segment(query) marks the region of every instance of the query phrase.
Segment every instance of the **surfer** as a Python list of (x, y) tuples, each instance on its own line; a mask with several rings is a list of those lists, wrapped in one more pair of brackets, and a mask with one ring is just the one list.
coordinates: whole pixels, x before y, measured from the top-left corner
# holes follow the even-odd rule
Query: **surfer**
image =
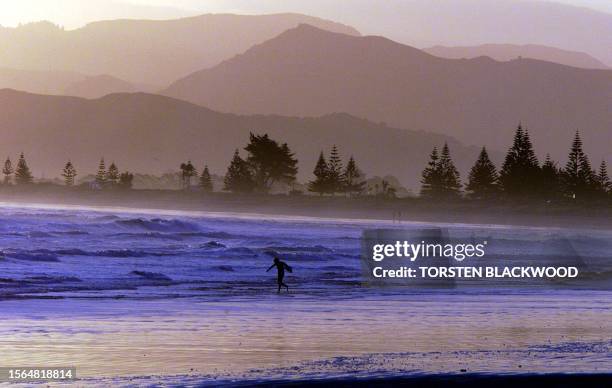
[(281, 289), (281, 287), (286, 287), (288, 293), (289, 287), (283, 282), (285, 271), (285, 269), (291, 273), (292, 269), (289, 265), (282, 261), (277, 257), (274, 258), (274, 263), (268, 268), (266, 272), (270, 271), (273, 267), (277, 266), (277, 277), (278, 291), (276, 292), (280, 293)]

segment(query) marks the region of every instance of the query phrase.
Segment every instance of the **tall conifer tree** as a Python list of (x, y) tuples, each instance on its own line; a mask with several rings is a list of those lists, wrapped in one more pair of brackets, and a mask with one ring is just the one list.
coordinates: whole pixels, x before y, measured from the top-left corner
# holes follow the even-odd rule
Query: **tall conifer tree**
[(8, 186), (11, 182), (11, 176), (14, 172), (14, 171), (10, 157), (7, 157), (2, 172), (4, 175), (4, 184)]
[(15, 173), (15, 182), (20, 185), (32, 183), (33, 179), (32, 175), (25, 159), (23, 152), (20, 155)]
[(343, 173), (343, 181), (345, 185), (345, 191), (350, 195), (357, 195), (363, 192), (365, 188), (366, 183), (364, 179), (364, 174), (361, 172), (356, 163), (352, 155), (349, 160)]
[(454, 164), (451, 157), (449, 148), (447, 143), (445, 143), (441, 155), (440, 154), (439, 168), (442, 185), (442, 191), (441, 192), (442, 196), (455, 197), (459, 195), (461, 191), (460, 175)]
[(200, 177), (200, 186), (204, 192), (212, 192), (213, 190), (213, 184), (211, 176), (209, 170), (207, 166), (205, 166)]
[(612, 189), (612, 185), (609, 178), (607, 170), (607, 166), (605, 161), (602, 161), (600, 165), (598, 174), (596, 179), (597, 181), (597, 188), (600, 194), (607, 194), (611, 193)]
[(235, 192), (243, 192), (241, 193), (252, 192), (255, 188), (255, 182), (250, 168), (247, 162), (241, 158), (237, 149), (236, 149), (232, 160), (228, 168), (224, 181), (224, 190)]
[(104, 158), (101, 158), (99, 165), (98, 171), (96, 175), (95, 181), (99, 188), (103, 188), (106, 186), (107, 180), (107, 176)]
[(308, 190), (315, 193), (322, 195), (330, 191), (329, 182), (329, 168), (326, 160), (324, 156), (322, 150), (319, 157), (313, 173), (316, 178), (308, 183)]
[(70, 160), (66, 163), (66, 164), (62, 172), (62, 176), (64, 177), (65, 185), (70, 187), (74, 185), (76, 176), (77, 176), (77, 172)]
[(329, 158), (328, 167), (328, 177), (329, 189), (331, 193), (335, 193), (342, 192), (344, 185), (343, 175), (342, 173), (343, 167), (342, 163), (337, 146), (333, 145)]
[(119, 171), (117, 167), (114, 162), (112, 162), (108, 169), (108, 171), (106, 175), (107, 181), (109, 183), (112, 185), (116, 185), (118, 183), (119, 179)]
[(422, 174), (421, 185), (422, 183), (421, 192), (421, 196), (426, 197), (432, 197), (436, 195), (440, 190), (441, 184), (441, 179), (439, 165), (439, 157), (437, 147), (434, 147), (430, 155), (430, 159), (426, 168), (423, 170)]
[(535, 194), (537, 190), (540, 170), (538, 161), (533, 148), (528, 132), (523, 130), (520, 123), (515, 133), (513, 144), (507, 154), (499, 175), (500, 186), (505, 193), (511, 196), (525, 196)]
[(582, 141), (579, 133), (577, 130), (568, 156), (568, 160), (562, 174), (564, 190), (567, 195), (576, 198), (581, 198), (587, 196), (593, 191), (594, 185), (594, 174), (587, 156), (582, 149)]
[(495, 167), (489, 158), (488, 154), (484, 146), (481, 151), (478, 159), (470, 171), (466, 190), (469, 196), (475, 198), (490, 198), (496, 195), (498, 191), (497, 180), (498, 182), (498, 175)]

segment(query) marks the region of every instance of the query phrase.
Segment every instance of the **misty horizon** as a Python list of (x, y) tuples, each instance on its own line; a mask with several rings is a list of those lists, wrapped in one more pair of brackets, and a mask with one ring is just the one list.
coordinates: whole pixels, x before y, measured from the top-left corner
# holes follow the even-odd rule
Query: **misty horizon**
[[(296, 140), (282, 130), (283, 121), (291, 127), (322, 131), (321, 125), (332, 116), (339, 128), (328, 128), (324, 140), (307, 141), (298, 153), (306, 156), (306, 170), (313, 166), (318, 149), (334, 144), (364, 157), (364, 168), (374, 175), (392, 174), (413, 188), (429, 147), (448, 138), (458, 152), (458, 163), (463, 174), (476, 156), (473, 147), (487, 146), (498, 163), (519, 121), (529, 128), (541, 161), (547, 153), (563, 164), (573, 132), (580, 128), (594, 164), (607, 159), (610, 144), (608, 100), (612, 94), (610, 65), (597, 54), (606, 52), (607, 34), (573, 36), (569, 40), (566, 29), (547, 28), (559, 16), (577, 28), (586, 16), (594, 29), (612, 27), (612, 14), (553, 2), (501, 0), (494, 3), (509, 13), (490, 6), (481, 7), (482, 15), (473, 14), (478, 0), (438, 1), (439, 21), (446, 28), (431, 35), (413, 35), (393, 22), (389, 4), (376, 6), (367, 22), (383, 28), (376, 34), (357, 17), (365, 8), (363, 1), (351, 2), (355, 24), (336, 16), (336, 3), (312, 3), (308, 13), (272, 13), (299, 9), (281, 9), (266, 1), (256, 3), (263, 15), (216, 14), (184, 15), (163, 7), (163, 1), (156, 2), (157, 16), (144, 13), (143, 3), (123, 9), (122, 19), (102, 21), (67, 30), (48, 21), (11, 28), (0, 28), (0, 87), (34, 94), (3, 93), (5, 117), (0, 122), (8, 138), (0, 147), (7, 154), (19, 149), (35, 156), (33, 162), (49, 175), (59, 170), (63, 161), (39, 152), (34, 138), (35, 132), (66, 140), (55, 145), (64, 149), (71, 143), (75, 160), (82, 167), (95, 138), (121, 131), (134, 141), (131, 153), (124, 145), (106, 141), (101, 151), (137, 173), (161, 173), (184, 158), (208, 162), (217, 174), (223, 172), (230, 150), (238, 144), (237, 137), (222, 137), (206, 156), (197, 155), (196, 145), (183, 146), (178, 138), (172, 151), (157, 141), (168, 136), (169, 130), (206, 141), (212, 126), (222, 126), (225, 133), (244, 133), (248, 129), (279, 135), (281, 139)], [(427, 146), (399, 162), (400, 148), (384, 158), (380, 153), (368, 155), (364, 146), (343, 131), (361, 131), (367, 128), (381, 138), (381, 150), (391, 145), (398, 129)], [(516, 22), (520, 14), (530, 26), (533, 18), (545, 18), (527, 35), (495, 35), (493, 26)], [(398, 6), (396, 14), (423, 19), (437, 9), (428, 2), (417, 0)], [(444, 34), (458, 42), (417, 49), (409, 40), (434, 41)], [(45, 117), (53, 105), (53, 115), (37, 121), (15, 111), (14, 107)], [(91, 12), (104, 5), (110, 13), (118, 3), (99, 1), (91, 4)], [(138, 133), (150, 133), (146, 147), (138, 147)], [(125, 110), (122, 118), (106, 114), (110, 108)], [(150, 106), (156, 106), (159, 122), (151, 122)], [(247, 9), (231, 7), (218, 10), (249, 13)], [(569, 44), (544, 44), (540, 37)], [(275, 120), (262, 120), (261, 115), (279, 115)], [(104, 11), (97, 12), (99, 21), (106, 18)], [(120, 149), (131, 156), (122, 161)], [(465, 34), (459, 37), (453, 29), (460, 28)], [(158, 94), (176, 99), (158, 99)], [(136, 15), (150, 15), (136, 21)], [(161, 155), (153, 162), (152, 153)], [(70, 11), (77, 16), (78, 6)], [(33, 135), (24, 141), (24, 133)], [(522, 43), (500, 43), (514, 40)]]
[[(256, 15), (286, 13), (299, 13), (336, 21), (356, 28), (365, 35), (380, 35), (421, 48), (438, 45), (467, 46), (490, 43), (503, 44), (540, 44), (565, 49), (584, 51), (612, 66), (612, 58), (589, 49), (583, 42), (579, 45), (572, 44), (570, 40), (563, 42), (544, 35), (499, 34), (495, 32), (495, 28), (502, 28), (505, 23), (489, 20), (509, 12), (515, 19), (507, 26), (520, 25), (520, 17), (528, 21), (531, 13), (542, 13), (537, 17), (544, 21), (550, 13), (551, 19), (564, 18), (568, 14), (576, 14), (579, 19), (598, 14), (602, 17), (612, 18), (612, 4), (603, 0), (561, 0), (553, 1), (531, 0), (497, 0), (493, 1), (473, 0), (427, 2), (420, 0), (398, 4), (379, 2), (375, 5), (365, 0), (354, 1), (348, 10), (341, 1), (315, 1), (306, 3), (296, 0), (282, 2), (227, 0), (211, 4), (188, 0), (178, 1), (155, 0), (121, 1), (98, 0), (85, 3), (72, 0), (47, 1), (42, 4), (33, 0), (26, 1), (6, 7), (0, 15), (0, 26), (10, 27), (43, 21), (48, 21), (70, 31), (85, 27), (89, 23), (106, 20), (166, 20), (210, 14), (233, 14)], [(473, 25), (478, 34), (488, 34), (487, 38), (463, 33), (453, 28), (453, 18)], [(479, 9), (482, 17), (473, 18), (473, 11)], [(429, 23), (436, 27), (430, 30)], [(591, 23), (591, 28), (599, 27)]]

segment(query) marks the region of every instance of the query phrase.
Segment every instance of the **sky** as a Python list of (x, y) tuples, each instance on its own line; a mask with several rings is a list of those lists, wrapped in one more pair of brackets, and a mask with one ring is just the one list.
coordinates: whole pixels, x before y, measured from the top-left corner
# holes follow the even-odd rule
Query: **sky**
[[(13, 27), (19, 24), (43, 20), (48, 20), (69, 29), (74, 29), (96, 20), (123, 18), (164, 19), (207, 13), (239, 13), (252, 14), (282, 12), (298, 12), (331, 19), (353, 25), (365, 33), (382, 33), (376, 26), (383, 26), (385, 21), (383, 12), (370, 13), (367, 9), (372, 7), (392, 9), (396, 2), (409, 0), (385, 0), (381, 1), (367, 0), (86, 0), (0, 0), (0, 25)], [(555, 0), (558, 2), (591, 8), (612, 13), (612, 0)], [(381, 15), (381, 17), (372, 17), (372, 15)], [(497, 0), (485, 0), (491, 2)]]

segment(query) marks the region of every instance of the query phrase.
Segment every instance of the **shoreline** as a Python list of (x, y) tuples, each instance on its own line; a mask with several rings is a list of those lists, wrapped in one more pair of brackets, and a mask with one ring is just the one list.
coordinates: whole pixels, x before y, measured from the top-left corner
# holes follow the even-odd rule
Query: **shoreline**
[[(0, 333), (4, 333), (3, 359), (7, 365), (75, 365), (82, 385), (159, 385), (163, 386), (241, 384), (281, 385), (286, 379), (302, 384), (319, 381), (353, 386), (362, 379), (381, 377), (381, 386), (395, 384), (398, 377), (408, 380), (414, 375), (548, 373), (596, 373), (609, 370), (611, 303), (608, 292), (585, 290), (512, 292), (428, 291), (414, 293), (362, 287), (357, 249), (361, 225), (269, 221), (265, 219), (206, 219), (133, 214), (116, 217), (101, 213), (4, 207), (3, 212), (5, 241), (10, 253), (2, 262), (4, 291), (25, 295), (38, 293), (55, 299), (16, 299), (1, 302), (7, 319), (0, 322)], [(296, 272), (286, 276), (292, 292), (277, 294), (273, 275), (264, 271), (271, 262), (262, 253), (275, 246), (288, 247), (288, 260)], [(510, 228), (500, 231), (507, 241), (521, 242), (535, 237), (563, 234), (547, 229), (532, 231)], [(596, 238), (585, 256), (605, 254), (608, 244), (601, 246)], [(127, 204), (126, 194), (120, 194), (112, 205)], [(218, 196), (217, 201), (230, 200), (234, 196)], [(511, 244), (500, 254), (513, 251)], [(218, 242), (209, 250), (211, 238)], [(378, 384), (370, 379), (363, 386)], [(567, 231), (582, 236), (590, 233)]]
[(92, 207), (162, 211), (221, 213), (240, 215), (283, 217), (299, 217), (338, 220), (373, 221), (406, 223), (411, 222), (436, 223), (481, 224), (493, 225), (590, 229), (599, 228), (612, 229), (612, 207), (604, 202), (597, 204), (579, 204), (534, 202), (487, 202), (463, 200), (449, 201), (436, 201), (417, 198), (389, 199), (366, 197), (359, 198), (275, 195), (244, 195), (218, 192), (206, 194), (198, 191), (158, 190), (95, 191), (60, 187), (41, 187), (33, 186), (26, 189), (17, 187), (0, 187), (0, 202), (22, 205)]
[(196, 385), (202, 387), (267, 387), (271, 386), (280, 387), (326, 387), (332, 385), (336, 387), (387, 387), (391, 386), (408, 387), (438, 387), (442, 385), (446, 387), (488, 387), (495, 386), (500, 388), (521, 386), (554, 387), (573, 385), (580, 385), (586, 387), (598, 387), (605, 386), (612, 374), (604, 372), (596, 373), (502, 373), (497, 374), (489, 373), (476, 373), (463, 370), (455, 373), (419, 373), (391, 374), (387, 377), (380, 373), (376, 373), (369, 377), (359, 376), (317, 376), (310, 378), (248, 378), (244, 380), (212, 376), (183, 375), (175, 376), (135, 376), (123, 378), (79, 379), (75, 380), (90, 383), (121, 384), (128, 383), (153, 383), (175, 385)]
[(222, 381), (214, 382), (222, 386), (243, 387), (249, 386), (260, 387), (272, 385), (278, 387), (324, 387), (328, 386), (341, 387), (387, 387), (391, 386), (408, 387), (438, 387), (442, 385), (446, 387), (488, 387), (495, 386), (500, 388), (521, 386), (555, 387), (569, 385), (594, 386), (602, 386), (610, 381), (611, 375), (604, 373), (591, 374), (583, 373), (566, 374), (560, 373), (539, 374), (535, 373), (503, 374), (483, 374), (462, 372), (454, 374), (440, 374), (398, 375), (386, 377), (377, 376), (357, 378), (348, 376), (344, 377), (338, 377), (307, 379), (276, 379), (257, 381), (249, 380), (238, 382), (228, 381), (226, 386)]

